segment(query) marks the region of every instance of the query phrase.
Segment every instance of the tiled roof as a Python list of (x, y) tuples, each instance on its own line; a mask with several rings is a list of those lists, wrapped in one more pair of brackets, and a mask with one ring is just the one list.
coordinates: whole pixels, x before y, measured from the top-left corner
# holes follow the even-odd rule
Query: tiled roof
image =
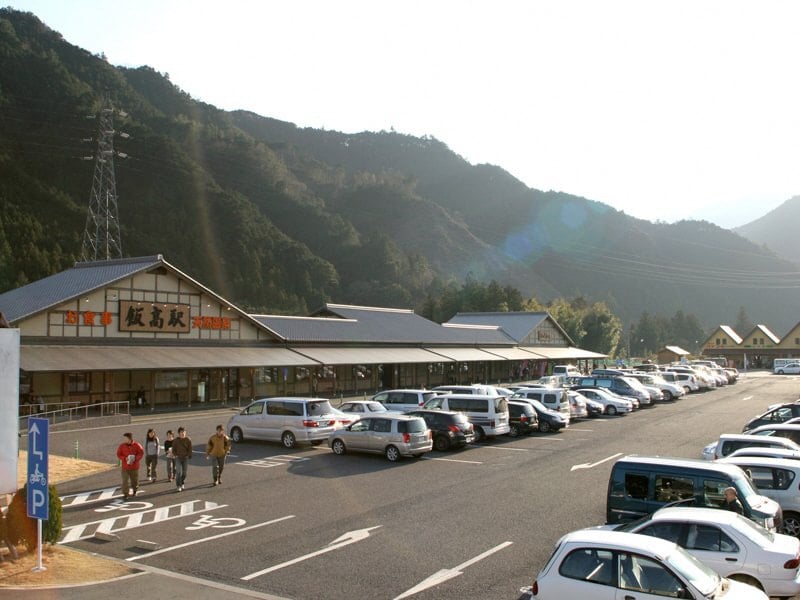
[[(449, 324), (491, 325), (500, 327), (507, 334), (517, 342), (521, 342), (537, 327), (551, 316), (546, 312), (478, 312), (474, 313), (458, 313), (450, 319)], [(561, 330), (565, 337), (571, 342), (568, 335)], [(553, 319), (554, 324), (561, 329)]]
[(155, 256), (88, 262), (79, 262), (72, 268), (10, 291), (0, 294), (0, 310), (11, 324), (37, 313), (95, 290), (132, 275), (141, 271), (145, 271), (163, 263), (162, 255)]
[(411, 310), (331, 304), (327, 304), (310, 317), (291, 317), (271, 315), (252, 315), (256, 320), (277, 333), (288, 343), (380, 343), (409, 345), (432, 344), (443, 344), (500, 345), (509, 346), (515, 344), (512, 339), (496, 327), (449, 327), (438, 324), (416, 314)]

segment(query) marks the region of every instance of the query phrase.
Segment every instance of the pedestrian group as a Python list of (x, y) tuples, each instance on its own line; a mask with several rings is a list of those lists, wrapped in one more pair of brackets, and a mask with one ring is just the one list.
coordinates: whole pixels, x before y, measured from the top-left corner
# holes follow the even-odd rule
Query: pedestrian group
[[(143, 445), (134, 440), (133, 434), (129, 432), (123, 433), (123, 442), (117, 447), (117, 457), (120, 462), (123, 500), (127, 501), (130, 496), (136, 496), (139, 490), (139, 471), (141, 460), (145, 458), (146, 480), (152, 484), (158, 480), (158, 461), (162, 448), (155, 430), (151, 428), (147, 432)], [(179, 427), (175, 436), (172, 430), (167, 430), (163, 446), (163, 453), (166, 464), (166, 480), (170, 482), (174, 481), (177, 493), (183, 491), (188, 470), (188, 465), (193, 453), (192, 441), (184, 427)], [(216, 431), (209, 439), (206, 445), (206, 459), (212, 461), (212, 485), (217, 486), (222, 484), (221, 478), (226, 459), (231, 450), (231, 439), (225, 433), (221, 424), (216, 427)]]

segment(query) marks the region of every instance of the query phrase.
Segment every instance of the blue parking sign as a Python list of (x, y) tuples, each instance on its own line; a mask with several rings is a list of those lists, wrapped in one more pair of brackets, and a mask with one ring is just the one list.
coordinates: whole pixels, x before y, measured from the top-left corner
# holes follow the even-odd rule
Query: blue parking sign
[(28, 417), (28, 460), (27, 483), (27, 515), (33, 519), (45, 520), (49, 518), (48, 462), (49, 420), (40, 418)]

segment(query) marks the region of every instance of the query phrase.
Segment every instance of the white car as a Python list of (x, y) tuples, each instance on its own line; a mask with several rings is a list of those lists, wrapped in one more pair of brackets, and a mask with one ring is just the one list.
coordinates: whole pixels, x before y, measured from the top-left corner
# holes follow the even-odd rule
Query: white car
[(340, 411), (347, 413), (354, 413), (361, 417), (377, 413), (392, 413), (399, 414), (395, 411), (390, 411), (382, 404), (380, 402), (367, 400), (368, 401), (348, 401), (343, 403), (338, 407)]
[(729, 455), (733, 452), (742, 448), (748, 447), (771, 448), (780, 448), (789, 450), (800, 451), (800, 446), (791, 440), (783, 437), (764, 435), (751, 435), (750, 432), (746, 434), (721, 434), (718, 440), (707, 444), (703, 449), (702, 454), (702, 458), (706, 460), (712, 460), (721, 458)]
[(611, 415), (630, 413), (633, 409), (630, 401), (614, 398), (604, 390), (597, 388), (584, 388), (575, 390), (575, 391), (588, 398), (603, 404), (604, 408), (604, 414)]
[(619, 525), (603, 526), (599, 529), (613, 527), (615, 531), (622, 531), (647, 535), (676, 543), (720, 575), (758, 587), (770, 596), (793, 597), (800, 592), (800, 540), (793, 536), (769, 532), (759, 525), (733, 511), (709, 508), (675, 506), (664, 508), (640, 520)]
[(570, 419), (584, 418), (588, 417), (588, 411), (585, 397), (579, 393), (568, 389), (568, 395), (570, 407)]
[(768, 600), (767, 595), (752, 586), (720, 576), (675, 543), (639, 534), (595, 529), (572, 532), (562, 537), (544, 568), (540, 571), (532, 586), (532, 598), (539, 600), (613, 600), (618, 599), (661, 600), (665, 597), (690, 599)]
[(782, 375), (785, 374), (800, 374), (800, 362), (791, 362), (775, 368), (773, 373)]
[(783, 512), (782, 523), (782, 531), (789, 535), (800, 536), (800, 491), (798, 487), (800, 483), (800, 460), (785, 458), (777, 458), (750, 456), (735, 456), (731, 455), (718, 461), (733, 464), (738, 466), (747, 473), (759, 493), (774, 500), (780, 505)]

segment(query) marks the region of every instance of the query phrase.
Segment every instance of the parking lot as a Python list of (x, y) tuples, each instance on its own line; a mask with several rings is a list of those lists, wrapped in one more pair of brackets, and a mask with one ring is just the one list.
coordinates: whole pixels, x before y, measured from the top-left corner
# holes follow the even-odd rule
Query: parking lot
[(621, 454), (638, 453), (699, 458), (702, 447), (723, 432), (739, 432), (744, 422), (769, 404), (798, 398), (798, 377), (750, 375), (733, 385), (640, 410), (630, 415), (577, 421), (561, 433), (497, 439), (455, 452), (432, 452), (420, 460), (406, 459), (394, 464), (377, 455), (333, 455), (327, 447), (301, 447), (288, 451), (278, 444), (259, 442), (235, 444), (220, 487), (212, 486), (210, 467), (203, 457), (205, 441), (228, 415), (217, 412), (140, 418), (130, 426), (51, 434), (51, 452), (69, 455), (77, 440), (84, 458), (111, 462), (122, 432), (131, 429), (140, 441), (148, 427), (154, 427), (162, 438), (166, 430), (185, 425), (196, 446), (184, 492), (178, 493), (164, 478), (164, 464), (159, 464), (161, 481), (144, 485), (135, 500), (122, 504), (117, 471), (64, 484), (59, 490), (64, 499), (64, 544), (131, 562), (286, 598), (521, 598), (550, 553), (556, 540), (567, 531), (604, 522), (606, 486), (611, 465)]

